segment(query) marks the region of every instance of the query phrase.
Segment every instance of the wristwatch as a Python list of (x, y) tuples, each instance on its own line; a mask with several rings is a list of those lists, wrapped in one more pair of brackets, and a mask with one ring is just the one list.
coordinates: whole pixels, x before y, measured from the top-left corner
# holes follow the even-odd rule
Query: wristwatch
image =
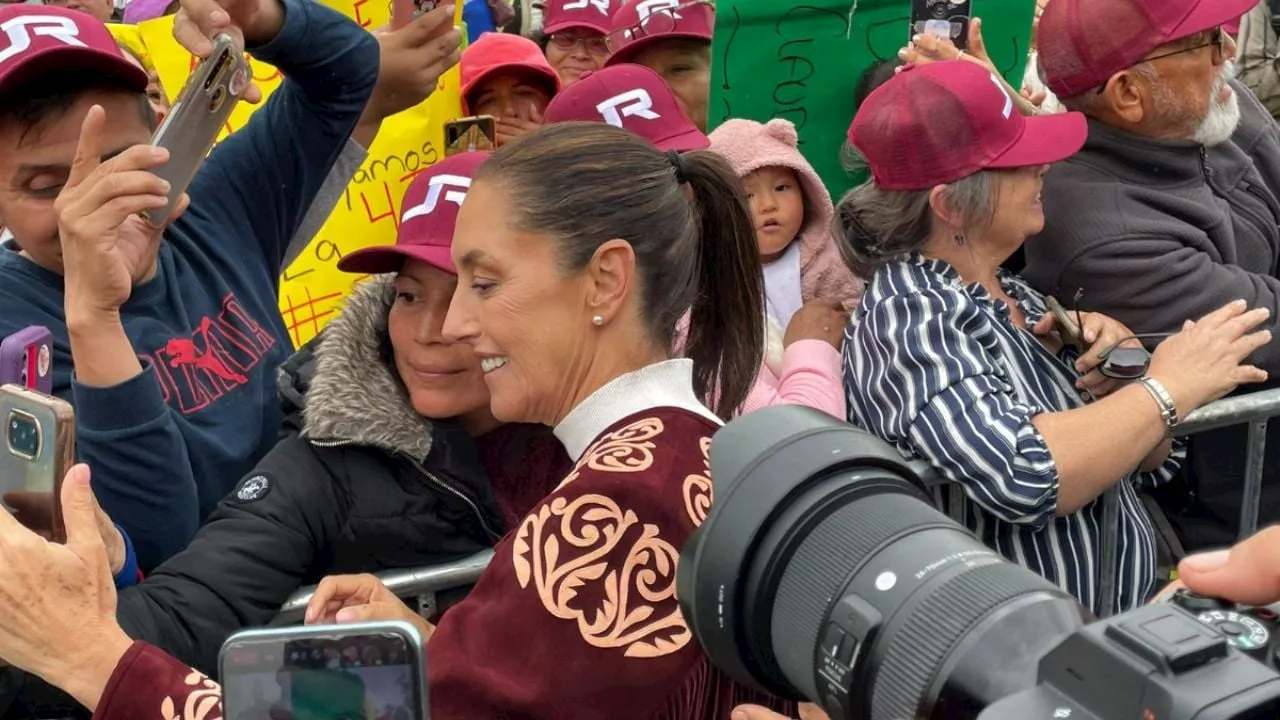
[(1172, 429), (1177, 426), (1179, 419), (1176, 404), (1172, 396), (1159, 381), (1149, 376), (1143, 376), (1138, 382), (1145, 388), (1155, 401), (1168, 428)]

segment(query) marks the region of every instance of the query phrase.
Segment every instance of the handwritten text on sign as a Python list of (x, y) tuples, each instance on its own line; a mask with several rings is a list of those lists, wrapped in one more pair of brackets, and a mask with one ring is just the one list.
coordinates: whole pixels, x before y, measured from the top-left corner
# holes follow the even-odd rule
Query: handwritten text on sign
[[(773, 0), (718, 0), (711, 94), (711, 121), (714, 126), (730, 118), (748, 118), (763, 122), (775, 117), (789, 119), (797, 126), (801, 150), (818, 171), (830, 192), (838, 198), (853, 182), (840, 165), (841, 149), (854, 113), (854, 89), (860, 76), (873, 65), (893, 58), (910, 36), (911, 0), (838, 0), (812, 0), (796, 3)], [(1035, 4), (1028, 0), (982, 0), (973, 4), (983, 21), (983, 36), (994, 63), (1018, 88), (1027, 50)]]
[[(443, 125), (461, 115), (459, 75), (456, 68), (444, 76), (428, 101), (386, 120), (366, 159), (316, 238), (282, 275), (279, 300), (281, 312), (295, 344), (300, 346), (316, 335), (340, 308), (342, 300), (362, 277), (337, 271), (336, 264), (343, 256), (363, 247), (394, 243), (398, 224), (400, 200), (413, 177), (443, 157)], [(172, 38), (172, 16), (139, 24), (148, 53), (171, 101), (175, 97), (197, 61)], [(321, 0), (325, 4), (344, 13), (366, 28), (381, 27), (389, 21), (389, 3), (372, 0)], [(254, 78), (266, 97), (284, 80), (278, 69), (249, 58)], [(239, 104), (228, 121), (223, 137), (243, 126), (260, 105)]]

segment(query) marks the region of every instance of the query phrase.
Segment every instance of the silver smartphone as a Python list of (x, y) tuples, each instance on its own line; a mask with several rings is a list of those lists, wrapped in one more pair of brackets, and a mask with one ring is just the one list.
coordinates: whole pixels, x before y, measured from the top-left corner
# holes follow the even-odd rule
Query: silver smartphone
[(402, 621), (254, 629), (233, 634), (225, 643), (219, 657), (219, 677), (222, 683), (224, 720), (426, 720), (428, 713), (424, 640), (415, 627)]
[(171, 184), (165, 207), (143, 213), (153, 227), (162, 227), (173, 212), (180, 196), (185, 192), (251, 80), (250, 68), (232, 37), (224, 32), (214, 40), (211, 55), (196, 66), (161, 125), (154, 134), (150, 144), (169, 149), (170, 158), (153, 172)]

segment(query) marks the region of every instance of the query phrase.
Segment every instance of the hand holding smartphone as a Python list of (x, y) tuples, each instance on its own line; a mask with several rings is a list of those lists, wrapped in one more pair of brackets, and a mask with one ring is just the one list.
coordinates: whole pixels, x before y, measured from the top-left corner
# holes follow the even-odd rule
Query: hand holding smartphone
[(169, 159), (154, 173), (171, 184), (165, 207), (144, 213), (152, 227), (162, 227), (174, 211), (179, 199), (186, 190), (251, 81), (249, 66), (232, 37), (224, 32), (214, 40), (211, 54), (197, 65), (173, 104), (169, 113), (153, 136), (151, 144), (169, 150)]
[(0, 418), (3, 422), (3, 445), (0, 449), (0, 501), (25, 525), (43, 536), (56, 542), (65, 542), (65, 534), (59, 497), (63, 478), (75, 461), (75, 429), (74, 410), (66, 401), (13, 384), (0, 385)]

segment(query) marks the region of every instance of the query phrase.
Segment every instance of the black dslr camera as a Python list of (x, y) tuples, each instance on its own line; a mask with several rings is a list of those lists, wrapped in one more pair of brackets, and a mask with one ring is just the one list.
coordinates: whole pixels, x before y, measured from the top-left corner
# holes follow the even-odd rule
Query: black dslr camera
[(1241, 609), (1181, 592), (1169, 603), (1150, 605), (1099, 622), (1063, 590), (1018, 565), (1009, 564), (931, 504), (922, 472), (883, 442), (819, 412), (794, 406), (777, 406), (732, 421), (712, 440), (711, 465), (716, 498), (709, 516), (684, 549), (678, 571), (678, 593), (685, 618), (713, 662), (736, 679), (780, 696), (819, 702), (833, 720), (1273, 720), (1280, 717), (1280, 676), (1274, 668), (1275, 613), (1267, 609)]

